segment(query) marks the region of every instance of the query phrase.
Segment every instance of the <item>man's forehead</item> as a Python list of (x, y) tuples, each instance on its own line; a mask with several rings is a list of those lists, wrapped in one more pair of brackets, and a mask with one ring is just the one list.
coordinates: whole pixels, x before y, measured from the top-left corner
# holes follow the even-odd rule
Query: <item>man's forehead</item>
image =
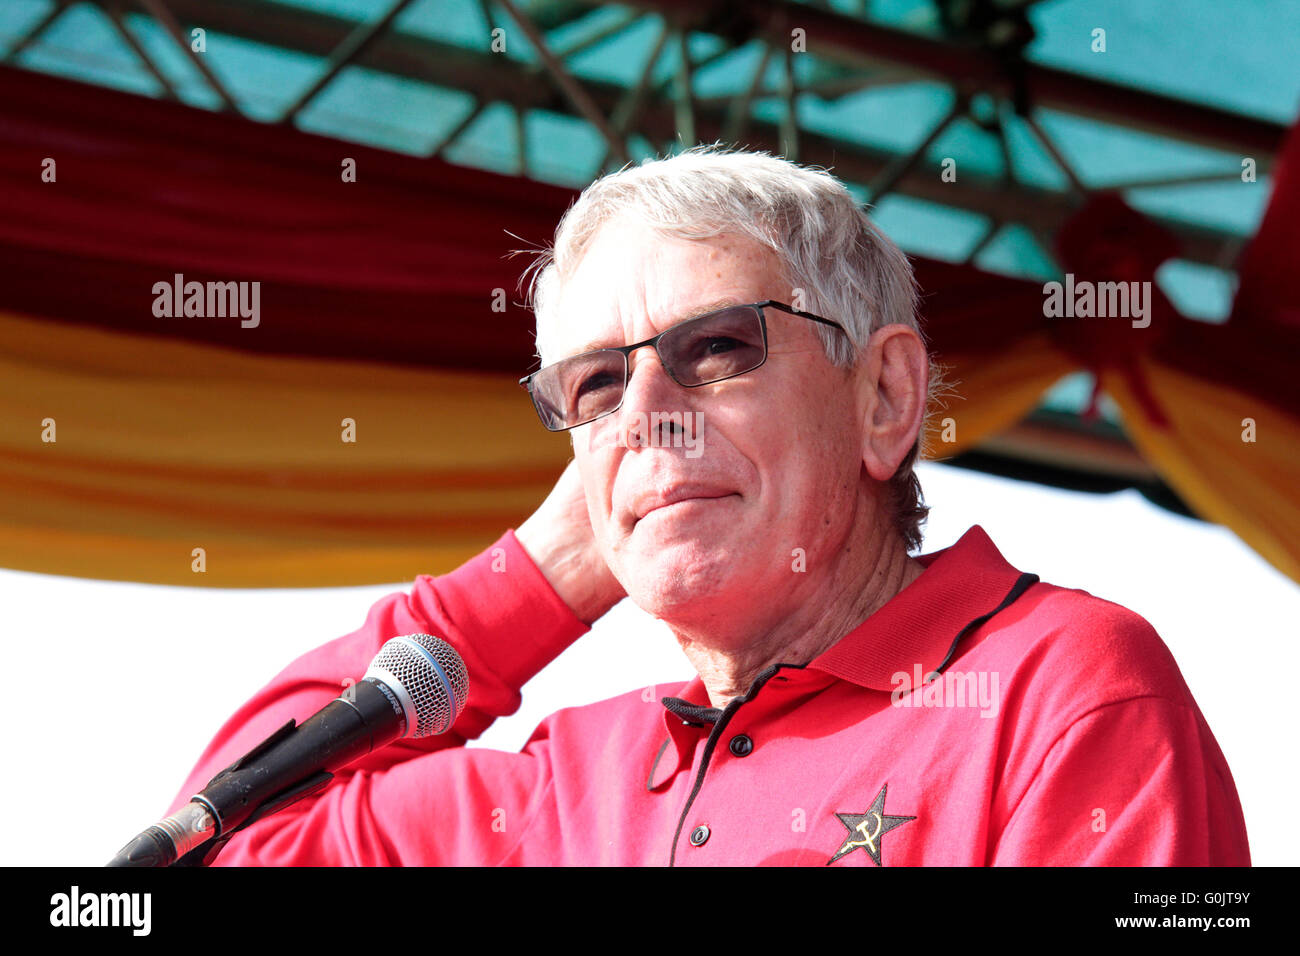
[(556, 326), (550, 330), (557, 358), (603, 347), (626, 344), (627, 325), (639, 325), (646, 319), (660, 330), (680, 321), (733, 305), (762, 300), (773, 276), (771, 251), (745, 236), (725, 235), (696, 240), (661, 235), (638, 223), (622, 221), (606, 225), (597, 232), (577, 268), (559, 287), (555, 308), (549, 311)]
[[(616, 321), (582, 323), (579, 317), (572, 334), (582, 339), (571, 346), (563, 347), (562, 354), (571, 355), (608, 347), (630, 344), (621, 340), (625, 337), (622, 324)], [(675, 310), (658, 323), (662, 328), (724, 308), (742, 303), (742, 296), (729, 295), (720, 298)], [(562, 315), (560, 321), (565, 321)]]

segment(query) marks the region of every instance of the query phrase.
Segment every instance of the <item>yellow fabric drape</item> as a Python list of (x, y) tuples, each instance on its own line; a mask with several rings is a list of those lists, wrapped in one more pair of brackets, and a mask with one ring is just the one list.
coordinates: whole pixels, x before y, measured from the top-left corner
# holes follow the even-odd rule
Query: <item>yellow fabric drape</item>
[[(541, 502), (570, 455), (568, 440), (542, 430), (524, 392), (511, 376), (411, 369), (368, 363), (247, 354), (218, 347), (0, 314), (0, 565), (31, 571), (184, 585), (297, 587), (392, 582), (452, 569), (516, 525)], [(344, 418), (355, 421), (356, 442), (343, 442)], [(206, 571), (193, 571), (195, 548), (202, 548)], [(55, 442), (41, 440), (53, 421)]]
[[(529, 514), (544, 497), (570, 455), (568, 439), (544, 432), (513, 376), (402, 368), (372, 363), (248, 354), (213, 346), (0, 314), (0, 566), (84, 577), (207, 586), (292, 587), (395, 582), (455, 568)], [(1138, 366), (1170, 424), (1155, 424), (1122, 375), (1103, 372), (1101, 385), (1118, 401), (1134, 444), (1199, 514), (1227, 526), (1284, 573), (1300, 582), (1300, 416), (1145, 358)], [(948, 458), (1019, 421), (1075, 363), (1044, 336), (1032, 336), (993, 354), (939, 356), (952, 392), (931, 422), (930, 457)], [(1257, 441), (1242, 442), (1243, 419), (1254, 419)], [(355, 421), (356, 442), (343, 442), (344, 418)], [(951, 443), (942, 440), (944, 418), (956, 424)], [(196, 548), (203, 549), (204, 572), (194, 571)], [(43, 442), (47, 420), (53, 422), (55, 442)]]
[[(1138, 358), (1138, 369), (1168, 422), (1156, 424), (1122, 373), (1103, 371), (1100, 385), (1120, 404), (1126, 430), (1139, 452), (1199, 515), (1227, 527), (1284, 574), (1300, 581), (1300, 415), (1217, 383), (1207, 382), (1149, 358)], [(965, 356), (954, 354), (939, 356), (955, 393), (932, 418), (929, 457), (943, 459), (977, 446), (982, 440), (1019, 421), (1061, 377), (1077, 369), (1074, 360), (1044, 337), (1032, 336), (993, 355)], [(943, 418), (954, 418), (955, 442), (941, 441)], [(1255, 442), (1245, 441), (1246, 419), (1253, 420)]]
[[(1167, 482), (1200, 516), (1233, 529), (1248, 545), (1293, 580), (1300, 581), (1300, 422), (1295, 410), (1283, 410), (1254, 397), (1216, 383), (1208, 383), (1150, 359), (1139, 359), (1139, 366), (1152, 395), (1168, 421), (1168, 427), (1156, 425), (1123, 376), (1109, 372), (1100, 379), (1123, 412), (1126, 431), (1142, 455), (1153, 464)], [(1243, 439), (1250, 436), (1248, 418), (1254, 425), (1252, 442)]]
[[(1063, 377), (1076, 369), (1064, 353), (1052, 346), (1045, 335), (1032, 335), (998, 353), (973, 355), (950, 353), (937, 356), (946, 386), (929, 421), (928, 457), (935, 459), (948, 458), (975, 447), (985, 439), (1018, 422), (1041, 402), (1044, 393)], [(951, 441), (944, 440), (944, 419), (952, 418)]]

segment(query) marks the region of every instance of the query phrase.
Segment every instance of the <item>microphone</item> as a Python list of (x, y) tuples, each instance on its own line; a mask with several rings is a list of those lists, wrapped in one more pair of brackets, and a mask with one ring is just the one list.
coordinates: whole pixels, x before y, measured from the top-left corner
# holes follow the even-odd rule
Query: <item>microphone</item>
[(362, 678), (298, 727), (292, 719), (234, 764), (219, 773), (185, 807), (141, 833), (118, 852), (109, 867), (159, 867), (210, 863), (234, 832), (326, 786), (337, 769), (401, 737), (422, 738), (450, 729), (468, 697), (468, 676), (459, 654), (443, 640), (424, 633), (392, 638), (383, 645)]

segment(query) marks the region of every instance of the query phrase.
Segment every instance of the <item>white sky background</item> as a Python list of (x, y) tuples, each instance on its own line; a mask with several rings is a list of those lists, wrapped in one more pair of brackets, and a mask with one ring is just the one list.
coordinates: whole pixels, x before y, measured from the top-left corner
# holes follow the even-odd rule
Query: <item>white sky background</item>
[[(406, 585), (300, 590), (227, 590), (102, 582), (0, 570), (0, 627), (9, 677), (0, 705), (5, 785), (0, 788), (0, 818), (8, 821), (0, 855), (2, 865), (103, 865), (134, 835), (160, 817), (219, 725), (296, 655), (359, 627), (374, 600)], [(1131, 608), (1147, 618), (1166, 641), (1226, 756), (1241, 796), (1255, 865), (1300, 865), (1300, 824), (1292, 806), (1297, 792), (1295, 694), (1285, 682), (1300, 670), (1300, 589), (1224, 529), (1172, 515), (1131, 492), (1108, 496), (1065, 492), (927, 463), (919, 471), (932, 512), (924, 550), (947, 547), (975, 522), (984, 526), (1009, 562), (1054, 584), (1079, 588)], [(498, 722), (475, 745), (517, 751), (540, 720), (558, 708), (600, 700), (639, 687), (689, 678), (693, 672), (664, 626), (625, 601), (526, 687), (520, 712)]]

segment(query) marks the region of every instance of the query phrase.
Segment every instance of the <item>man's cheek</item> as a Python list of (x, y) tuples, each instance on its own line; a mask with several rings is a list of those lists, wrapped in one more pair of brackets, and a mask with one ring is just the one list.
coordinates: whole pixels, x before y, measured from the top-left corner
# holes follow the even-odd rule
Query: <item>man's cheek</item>
[(602, 506), (597, 509), (589, 509), (592, 522), (593, 535), (608, 564), (617, 552), (621, 550), (622, 530), (611, 512)]

